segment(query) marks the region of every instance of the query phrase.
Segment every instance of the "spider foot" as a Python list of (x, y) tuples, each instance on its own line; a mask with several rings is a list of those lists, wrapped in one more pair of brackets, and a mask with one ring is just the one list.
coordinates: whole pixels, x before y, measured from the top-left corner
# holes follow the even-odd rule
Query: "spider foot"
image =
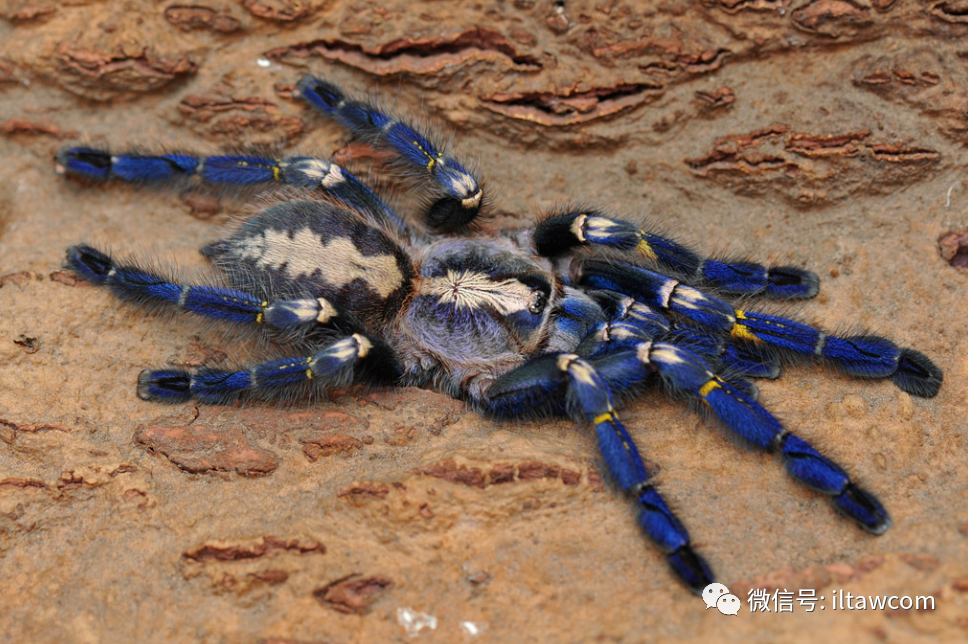
[(141, 400), (168, 403), (182, 403), (191, 400), (192, 396), (191, 389), (192, 379), (189, 373), (179, 370), (144, 370), (138, 375), (137, 394)]
[(109, 178), (111, 171), (111, 156), (109, 152), (80, 147), (78, 148), (65, 148), (57, 153), (55, 170), (59, 174), (65, 174), (78, 177), (92, 181), (101, 181)]
[(860, 377), (887, 378), (906, 393), (921, 397), (934, 397), (938, 392), (943, 380), (943, 373), (927, 356), (913, 349), (898, 347), (891, 341), (879, 336), (870, 335), (839, 338), (832, 336), (826, 337), (826, 344), (822, 345), (821, 355), (832, 360), (835, 367), (848, 374)]
[(175, 180), (194, 175), (200, 164), (199, 159), (191, 155), (181, 154), (170, 154), (148, 155), (133, 153), (113, 155), (108, 151), (82, 147), (74, 147), (61, 150), (56, 157), (56, 172), (95, 182), (117, 180), (136, 182), (153, 182)]
[(779, 437), (781, 450), (788, 472), (795, 478), (819, 492), (830, 495), (835, 508), (843, 514), (856, 522), (864, 529), (875, 534), (880, 534), (886, 531), (892, 523), (889, 515), (880, 502), (874, 495), (852, 482), (844, 470), (832, 461), (820, 454), (805, 441), (791, 434), (784, 434)]
[(703, 589), (711, 583), (715, 582), (715, 578), (706, 561), (689, 546), (687, 545), (667, 555), (667, 560), (674, 573), (685, 583), (694, 594), (700, 595)]
[(833, 498), (833, 502), (836, 509), (859, 524), (864, 529), (876, 535), (882, 534), (892, 526), (892, 521), (888, 513), (878, 499), (870, 492), (850, 482), (841, 493)]
[(815, 297), (819, 291), (819, 277), (814, 272), (790, 266), (770, 267), (767, 278), (768, 283), (765, 289), (766, 296), (776, 299), (809, 299)]
[(667, 561), (676, 574), (694, 593), (698, 594), (710, 583), (714, 581), (712, 572), (705, 560), (692, 549), (688, 532), (668, 507), (661, 495), (650, 485), (645, 485), (637, 496), (641, 507), (640, 522), (649, 538), (667, 553)]
[(943, 372), (925, 355), (915, 350), (907, 348), (901, 348), (898, 360), (897, 369), (890, 377), (891, 381), (902, 390), (912, 395), (929, 398), (937, 395), (943, 380)]
[(89, 246), (83, 245), (76, 245), (67, 249), (66, 256), (66, 266), (80, 275), (90, 283), (98, 285), (104, 284), (114, 266), (112, 259), (108, 255)]
[(758, 294), (777, 300), (809, 299), (815, 297), (819, 291), (819, 277), (811, 271), (791, 266), (776, 266), (767, 268), (757, 263), (745, 261), (738, 261), (728, 263), (707, 259), (701, 264), (701, 275), (704, 282), (722, 292), (734, 294)]

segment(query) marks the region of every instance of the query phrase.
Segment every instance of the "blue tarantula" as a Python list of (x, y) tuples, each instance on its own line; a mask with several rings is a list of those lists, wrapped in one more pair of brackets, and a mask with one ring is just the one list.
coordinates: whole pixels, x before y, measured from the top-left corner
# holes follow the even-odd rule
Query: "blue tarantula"
[(633, 441), (615, 412), (616, 401), (634, 395), (650, 380), (660, 380), (670, 393), (702, 403), (730, 429), (758, 448), (780, 452), (789, 474), (832, 499), (835, 508), (873, 534), (889, 529), (891, 518), (875, 496), (854, 482), (843, 469), (789, 431), (757, 401), (757, 391), (747, 378), (776, 378), (782, 356), (810, 356), (857, 377), (889, 379), (909, 394), (930, 398), (938, 392), (943, 374), (925, 355), (875, 335), (838, 336), (790, 319), (737, 306), (698, 289), (784, 300), (811, 298), (819, 291), (817, 275), (795, 267), (706, 259), (679, 243), (599, 212), (583, 209), (553, 213), (526, 232), (491, 238), (457, 235), (476, 219), (486, 200), (476, 176), (411, 125), (348, 95), (328, 82), (307, 75), (294, 94), (371, 145), (390, 150), (398, 162), (420, 177), (431, 196), (420, 231), (400, 218), (375, 193), (345, 169), (322, 158), (245, 155), (119, 154), (79, 146), (60, 151), (57, 170), (86, 180), (150, 183), (189, 179), (221, 185), (281, 184), (301, 189), (300, 197), (274, 204), (243, 223), (231, 237), (201, 249), (223, 274), (225, 286), (183, 284), (142, 267), (120, 263), (88, 244), (68, 249), (67, 264), (78, 274), (136, 304), (175, 309), (240, 325), (261, 327), (293, 355), (241, 369), (149, 370), (140, 373), (136, 391), (142, 399), (172, 403), (192, 400), (217, 404), (253, 396), (358, 383), (438, 388), (485, 413), (501, 417), (531, 414), (575, 415), (594, 424), (604, 460), (616, 484), (637, 504), (644, 533), (664, 552), (673, 571), (696, 593), (714, 580), (710, 567), (691, 545), (689, 534), (657, 491)]

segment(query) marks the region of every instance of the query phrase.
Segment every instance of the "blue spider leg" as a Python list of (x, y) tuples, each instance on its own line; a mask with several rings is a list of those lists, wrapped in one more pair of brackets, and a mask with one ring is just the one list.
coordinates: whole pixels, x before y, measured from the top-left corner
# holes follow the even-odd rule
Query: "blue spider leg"
[(891, 526), (891, 518), (876, 497), (853, 482), (840, 466), (818, 452), (805, 441), (787, 431), (769, 411), (731, 383), (716, 375), (711, 368), (701, 357), (686, 349), (670, 343), (639, 343), (635, 348), (589, 360), (615, 391), (636, 386), (655, 370), (673, 392), (702, 401), (731, 430), (753, 445), (769, 451), (780, 451), (789, 474), (809, 487), (831, 497), (834, 507), (873, 534), (881, 534)]
[[(592, 355), (597, 351), (596, 346), (621, 341), (627, 344), (645, 340), (666, 339), (676, 344), (688, 346), (693, 352), (728, 369), (732, 375), (747, 378), (776, 378), (782, 369), (777, 356), (760, 350), (750, 343), (733, 341), (720, 335), (711, 335), (693, 327), (672, 322), (664, 315), (635, 299), (615, 292), (598, 290), (591, 295), (599, 300), (610, 318), (607, 323), (598, 325), (593, 333), (584, 339), (576, 352), (583, 356)], [(756, 388), (746, 382), (751, 394)]]
[(505, 374), (491, 385), (487, 394), (491, 409), (506, 413), (523, 404), (530, 405), (533, 401), (551, 396), (560, 396), (563, 391), (584, 417), (595, 426), (601, 452), (610, 473), (620, 488), (637, 502), (640, 511), (639, 522), (646, 534), (665, 554), (670, 567), (693, 592), (698, 593), (715, 579), (706, 561), (693, 550), (689, 533), (672, 511), (654, 486), (651, 473), (647, 469), (634, 442), (616, 414), (609, 386), (590, 363), (574, 354), (561, 353), (543, 355)]
[(89, 246), (79, 245), (67, 249), (67, 266), (93, 284), (108, 287), (119, 297), (150, 308), (172, 308), (201, 316), (238, 324), (263, 324), (278, 330), (286, 330), (319, 326), (337, 329), (347, 333), (362, 329), (361, 323), (351, 314), (325, 298), (311, 298), (271, 301), (234, 289), (215, 286), (180, 284), (139, 267), (118, 264), (107, 254)]
[(455, 159), (438, 150), (434, 144), (410, 125), (384, 113), (367, 103), (350, 99), (336, 86), (318, 78), (307, 75), (301, 79), (294, 94), (300, 97), (319, 112), (337, 121), (352, 133), (372, 142), (391, 148), (407, 166), (417, 170), (435, 184), (443, 194), (431, 207), (426, 217), (427, 224), (434, 230), (446, 232), (456, 230), (470, 223), (479, 214), (484, 194), (479, 181)]
[(668, 337), (675, 344), (686, 346), (698, 354), (714, 356), (733, 372), (749, 378), (775, 379), (781, 374), (782, 366), (779, 357), (775, 352), (769, 352), (748, 341), (704, 333), (699, 329), (690, 325), (673, 323), (673, 329)]
[[(679, 345), (674, 325), (665, 317), (631, 298), (625, 298), (617, 310), (611, 310), (615, 317), (597, 326), (576, 349), (576, 353), (591, 360), (657, 341), (663, 341)], [(722, 359), (722, 343), (711, 348), (707, 343), (697, 342), (693, 344), (687, 344), (683, 347), (706, 362), (710, 370), (755, 401), (759, 395), (759, 388), (742, 378), (749, 375), (737, 370)], [(623, 385), (612, 389), (624, 395), (632, 385)], [(609, 379), (610, 385), (622, 384)]]
[(561, 298), (557, 302), (552, 316), (553, 324), (550, 329), (547, 343), (545, 347), (545, 352), (570, 351), (584, 339), (595, 326), (606, 320), (606, 316), (602, 309), (596, 302), (581, 291), (572, 287), (564, 286)]
[(57, 169), (59, 173), (95, 181), (116, 180), (139, 183), (163, 183), (174, 182), (195, 176), (210, 184), (245, 186), (275, 183), (319, 190), (373, 216), (379, 221), (406, 230), (405, 224), (378, 196), (356, 177), (340, 166), (324, 159), (309, 157), (293, 157), (277, 158), (249, 155), (227, 155), (200, 157), (184, 154), (112, 154), (106, 151), (82, 147), (61, 149), (57, 157)]
[(824, 360), (849, 375), (868, 378), (887, 378), (907, 393), (923, 397), (931, 397), (937, 394), (943, 379), (942, 371), (924, 354), (909, 348), (900, 348), (888, 339), (874, 335), (839, 337), (784, 317), (734, 308), (726, 302), (683, 284), (674, 279), (634, 265), (594, 259), (584, 261), (581, 283), (595, 288), (613, 290), (638, 298), (655, 308), (680, 314), (695, 324), (742, 340), (774, 346), (792, 353)]
[(207, 404), (225, 404), (244, 396), (274, 394), (309, 384), (330, 388), (344, 386), (356, 381), (378, 384), (395, 383), (402, 371), (390, 347), (378, 339), (360, 334), (354, 334), (333, 342), (312, 356), (287, 358), (255, 365), (245, 370), (234, 371), (213, 369), (204, 369), (194, 372), (178, 369), (145, 370), (138, 377), (138, 394), (141, 399), (159, 402), (175, 403), (186, 402), (193, 399)]
[(685, 278), (728, 293), (762, 295), (775, 299), (807, 299), (815, 296), (819, 288), (819, 279), (815, 273), (792, 266), (774, 266), (767, 268), (757, 263), (746, 261), (725, 262), (703, 258), (689, 248), (672, 240), (644, 230), (630, 222), (606, 217), (595, 211), (585, 211), (551, 216), (536, 225), (532, 239), (539, 255), (556, 256), (577, 247), (603, 247), (636, 254), (650, 261), (672, 270)]

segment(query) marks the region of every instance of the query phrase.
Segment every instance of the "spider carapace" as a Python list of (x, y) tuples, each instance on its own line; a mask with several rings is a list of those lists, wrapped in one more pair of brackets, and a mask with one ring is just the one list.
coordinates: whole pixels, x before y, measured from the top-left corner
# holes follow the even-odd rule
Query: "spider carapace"
[(354, 100), (333, 84), (307, 75), (297, 86), (296, 95), (367, 143), (388, 150), (430, 197), (421, 222), (399, 217), (379, 196), (345, 169), (326, 159), (301, 156), (279, 158), (242, 154), (202, 157), (186, 154), (113, 153), (75, 146), (58, 153), (58, 171), (88, 180), (151, 183), (190, 181), (226, 185), (276, 184), (290, 187), (285, 197), (242, 224), (232, 236), (202, 248), (221, 274), (219, 285), (190, 285), (147, 267), (121, 262), (86, 244), (69, 248), (66, 263), (85, 279), (137, 304), (179, 310), (233, 324), (261, 327), (289, 356), (240, 369), (146, 370), (138, 377), (138, 396), (152, 401), (226, 403), (237, 399), (359, 383), (435, 387), (494, 416), (571, 415), (595, 427), (604, 461), (616, 485), (638, 506), (641, 526), (685, 584), (696, 593), (715, 579), (707, 562), (692, 548), (689, 534), (661, 496), (614, 406), (657, 380), (672, 394), (704, 404), (723, 424), (755, 447), (779, 452), (790, 476), (830, 498), (836, 509), (872, 533), (883, 533), (892, 523), (882, 504), (838, 466), (788, 430), (759, 402), (751, 378), (777, 378), (784, 357), (811, 357), (856, 377), (888, 379), (913, 396), (935, 396), (943, 374), (925, 355), (875, 335), (839, 336), (789, 318), (734, 305), (722, 297), (737, 295), (789, 300), (813, 297), (818, 292), (818, 276), (800, 268), (704, 258), (686, 246), (636, 225), (590, 209), (559, 210), (527, 230), (491, 238), (465, 232), (487, 203), (480, 181), (447, 151), (411, 125), (363, 101)]

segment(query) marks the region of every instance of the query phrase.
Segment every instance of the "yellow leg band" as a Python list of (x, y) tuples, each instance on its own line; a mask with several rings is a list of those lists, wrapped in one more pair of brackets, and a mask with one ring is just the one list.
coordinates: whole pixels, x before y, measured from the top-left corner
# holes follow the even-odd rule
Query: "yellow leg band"
[(719, 378), (713, 378), (705, 384), (700, 388), (698, 393), (702, 398), (706, 398), (711, 391), (717, 388), (722, 387), (718, 379)]
[(637, 247), (640, 253), (649, 259), (655, 261), (657, 260), (657, 255), (651, 247), (649, 243), (643, 238), (639, 243)]
[(759, 338), (744, 325), (735, 322), (730, 332), (731, 336), (735, 338), (758, 342)]
[(614, 412), (610, 411), (597, 416), (593, 420), (593, 424), (597, 425), (603, 423), (607, 421), (614, 421), (616, 418)]

